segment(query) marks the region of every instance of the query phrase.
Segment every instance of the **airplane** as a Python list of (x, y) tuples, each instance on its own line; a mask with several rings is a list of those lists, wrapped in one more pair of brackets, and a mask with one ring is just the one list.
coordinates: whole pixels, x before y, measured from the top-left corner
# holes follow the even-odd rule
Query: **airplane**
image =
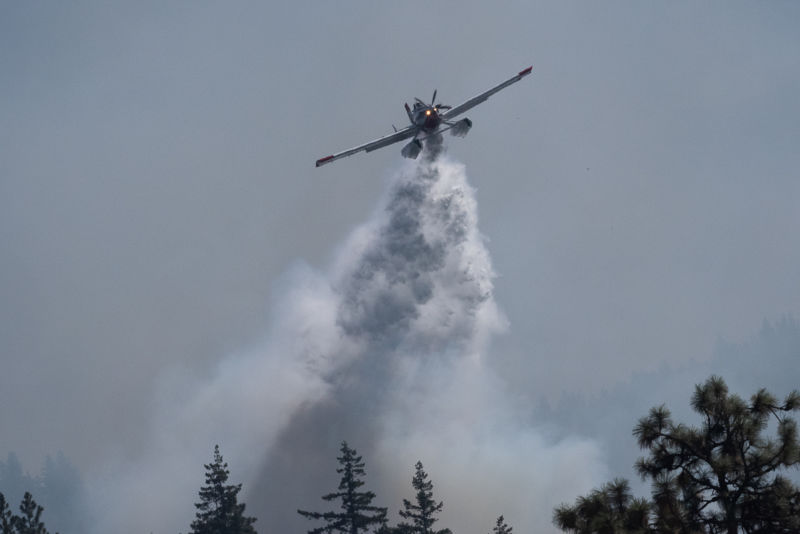
[(417, 98), (412, 109), (406, 102), (405, 109), (409, 119), (410, 125), (393, 133), (375, 140), (341, 152), (321, 158), (316, 161), (316, 168), (362, 151), (369, 152), (401, 141), (410, 138), (414, 138), (400, 151), (405, 158), (416, 159), (423, 147), (423, 141), (429, 138), (434, 139), (440, 139), (440, 133), (450, 129), (452, 135), (464, 138), (472, 126), (472, 121), (466, 117), (453, 123), (452, 119), (486, 100), (492, 95), (527, 76), (533, 71), (531, 66), (507, 80), (455, 107), (436, 103), (437, 90), (434, 90), (430, 105)]

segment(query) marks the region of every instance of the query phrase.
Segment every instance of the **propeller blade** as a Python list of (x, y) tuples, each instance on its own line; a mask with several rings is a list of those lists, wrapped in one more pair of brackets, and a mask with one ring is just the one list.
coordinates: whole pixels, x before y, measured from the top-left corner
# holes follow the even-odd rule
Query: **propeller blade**
[(423, 105), (424, 105), (426, 104), (417, 97), (415, 97), (415, 100), (419, 103)]
[(435, 89), (433, 93), (433, 96), (431, 100), (431, 105), (434, 105), (436, 98), (437, 93), (437, 89)]

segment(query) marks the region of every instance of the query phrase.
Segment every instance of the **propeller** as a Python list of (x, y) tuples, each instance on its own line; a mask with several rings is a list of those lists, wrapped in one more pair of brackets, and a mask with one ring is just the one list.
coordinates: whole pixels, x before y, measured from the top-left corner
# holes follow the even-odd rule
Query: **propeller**
[(437, 94), (438, 90), (434, 89), (433, 96), (431, 102), (431, 106), (436, 110), (443, 110), (452, 109), (452, 106), (448, 105), (439, 104), (435, 104)]
[(417, 97), (414, 98), (416, 102), (423, 106), (432, 108), (436, 110), (443, 110), (452, 109), (452, 106), (439, 104), (435, 104), (436, 98), (438, 91), (439, 90), (435, 89), (432, 96), (431, 103), (427, 104)]

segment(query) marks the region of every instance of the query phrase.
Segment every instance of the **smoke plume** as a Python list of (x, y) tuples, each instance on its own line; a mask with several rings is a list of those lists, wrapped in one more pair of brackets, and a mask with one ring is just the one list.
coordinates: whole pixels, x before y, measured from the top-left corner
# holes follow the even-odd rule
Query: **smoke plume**
[(404, 497), (410, 497), (414, 461), (422, 460), (435, 485), (435, 496), (446, 501), (440, 524), (457, 532), (486, 532), (500, 513), (521, 531), (550, 531), (551, 508), (601, 482), (605, 474), (596, 444), (583, 438), (554, 441), (527, 423), (526, 410), (516, 405), (487, 365), (491, 337), (507, 327), (493, 297), (493, 270), (484, 239), (478, 230), (476, 200), (462, 166), (435, 149), (405, 164), (391, 181), (377, 212), (345, 241), (324, 273), (298, 263), (286, 275), (273, 305), (274, 318), (262, 345), (250, 351), (225, 358), (211, 377), (188, 377), (181, 368), (164, 375), (154, 423), (152, 451), (145, 457), (126, 461), (107, 470), (100, 528), (107, 531), (173, 531), (187, 528), (211, 448), (218, 442), (237, 482), (244, 482), (244, 498), (260, 532), (301, 532), (313, 526), (295, 512), (299, 508), (324, 511), (329, 504), (318, 498), (337, 487), (336, 458), (340, 442), (345, 440), (366, 458), (367, 486), (378, 494), (377, 503), (396, 513)]

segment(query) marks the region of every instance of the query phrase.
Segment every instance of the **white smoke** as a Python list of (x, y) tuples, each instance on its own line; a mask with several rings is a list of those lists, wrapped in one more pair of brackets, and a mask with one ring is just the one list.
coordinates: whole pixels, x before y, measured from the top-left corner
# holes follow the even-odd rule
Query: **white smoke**
[(446, 500), (441, 524), (459, 532), (486, 532), (500, 513), (520, 531), (554, 531), (550, 523), (552, 507), (600, 483), (606, 475), (597, 445), (586, 439), (551, 441), (525, 421), (525, 417), (487, 366), (489, 340), (507, 326), (492, 297), (494, 271), (477, 223), (477, 208), (473, 189), (468, 185), (463, 166), (437, 153), (406, 164), (393, 180), (377, 213), (342, 245), (331, 268), (323, 274), (298, 263), (284, 279), (284, 293), (275, 299), (275, 319), (260, 348), (224, 359), (211, 377), (190, 377), (177, 368), (163, 377), (154, 420), (152, 447), (146, 457), (118, 462), (105, 471), (105, 484), (97, 484), (98, 532), (173, 532), (187, 529), (213, 444), (219, 443), (236, 481), (245, 482), (247, 511), (256, 515), (260, 532), (301, 532), (312, 526), (296, 514), (296, 508), (317, 509), (327, 505), (318, 497), (334, 489), (337, 447), (345, 439), (363, 455), (367, 463), (367, 487), (378, 493), (377, 503), (396, 511), (403, 497), (411, 497), (412, 464), (421, 459), (435, 484), (435, 497)]

